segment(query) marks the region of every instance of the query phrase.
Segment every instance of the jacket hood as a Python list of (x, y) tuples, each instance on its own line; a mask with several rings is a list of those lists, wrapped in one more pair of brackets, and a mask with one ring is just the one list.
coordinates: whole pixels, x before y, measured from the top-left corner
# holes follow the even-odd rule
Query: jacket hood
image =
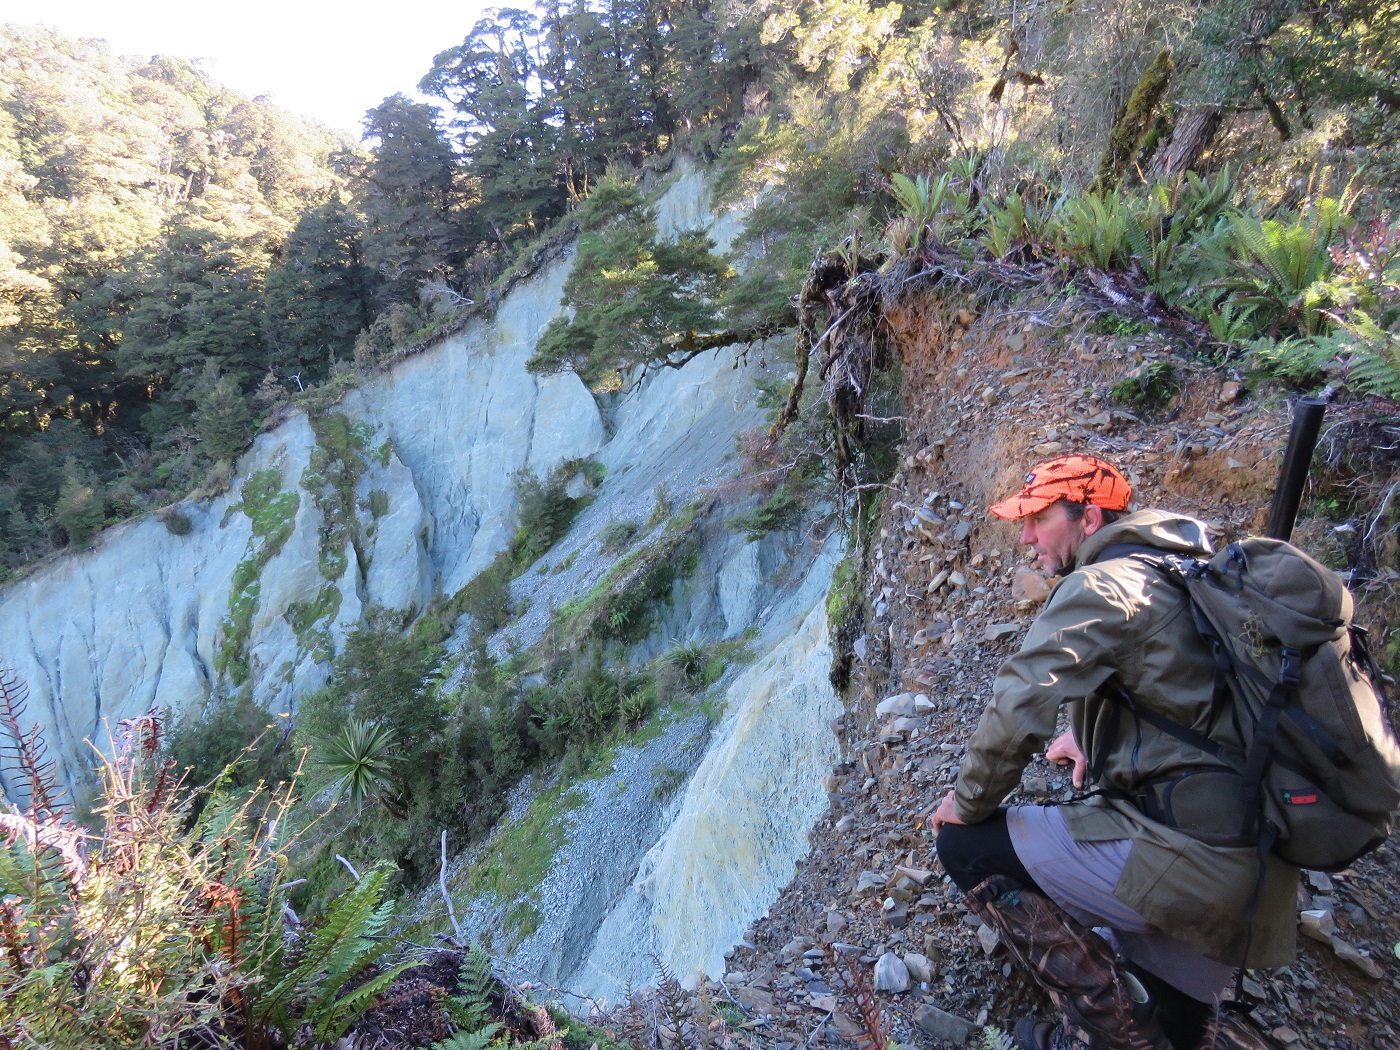
[(1143, 510), (1134, 512), (1103, 528), (1087, 538), (1076, 553), (1074, 568), (1091, 563), (1107, 547), (1118, 544), (1146, 544), (1169, 552), (1201, 557), (1210, 555), (1211, 549), (1206, 526), (1202, 521), (1183, 515), (1159, 510)]

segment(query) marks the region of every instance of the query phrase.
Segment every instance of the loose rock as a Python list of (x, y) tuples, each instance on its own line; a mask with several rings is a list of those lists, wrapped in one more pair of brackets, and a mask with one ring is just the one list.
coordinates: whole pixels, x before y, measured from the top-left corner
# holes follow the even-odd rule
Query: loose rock
[(902, 958), (913, 982), (925, 984), (933, 980), (933, 973), (932, 966), (928, 958), (921, 953), (906, 953)]
[(877, 990), (898, 993), (908, 992), (910, 985), (910, 973), (904, 962), (892, 952), (885, 952), (875, 963), (875, 980)]
[(965, 1043), (971, 1034), (973, 1026), (971, 1022), (930, 1004), (922, 1007), (915, 1014), (915, 1022), (919, 1028), (935, 1039), (955, 1044)]
[(983, 638), (988, 642), (996, 642), (1015, 635), (1021, 631), (1021, 625), (1017, 623), (988, 624)]
[(910, 693), (900, 693), (887, 698), (877, 705), (877, 715), (882, 717), (889, 716), (913, 716), (917, 713), (914, 695)]
[(1018, 601), (1028, 601), (1038, 603), (1045, 601), (1050, 592), (1050, 587), (1044, 576), (1031, 569), (1022, 567), (1017, 569), (1012, 584), (1012, 598)]

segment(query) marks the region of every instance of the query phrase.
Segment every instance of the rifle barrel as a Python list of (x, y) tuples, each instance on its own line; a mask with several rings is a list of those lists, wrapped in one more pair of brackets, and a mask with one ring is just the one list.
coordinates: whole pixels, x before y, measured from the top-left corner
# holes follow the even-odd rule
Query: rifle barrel
[(1265, 533), (1265, 537), (1287, 541), (1291, 537), (1306, 482), (1311, 460), (1320, 432), (1327, 401), (1318, 397), (1304, 397), (1295, 402), (1292, 426)]

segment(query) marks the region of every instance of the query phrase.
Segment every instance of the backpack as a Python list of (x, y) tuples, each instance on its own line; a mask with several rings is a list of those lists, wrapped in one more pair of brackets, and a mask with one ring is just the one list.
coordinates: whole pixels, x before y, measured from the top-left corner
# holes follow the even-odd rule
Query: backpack
[(1252, 538), (1230, 545), (1206, 561), (1138, 544), (1111, 545), (1095, 561), (1131, 556), (1150, 564), (1187, 593), (1196, 625), (1216, 659), (1216, 675), (1210, 727), (1228, 712), (1245, 750), (1233, 750), (1161, 714), (1136, 705), (1128, 694), (1110, 688), (1106, 694), (1141, 720), (1218, 759), (1226, 768), (1205, 768), (1144, 786), (1139, 804), (1149, 816), (1201, 838), (1222, 845), (1256, 845), (1261, 854), (1270, 850), (1290, 864), (1321, 871), (1340, 871), (1387, 839), (1392, 812), (1400, 805), (1400, 754), (1366, 643), (1366, 630), (1352, 623), (1354, 600), (1338, 575), (1286, 541)]

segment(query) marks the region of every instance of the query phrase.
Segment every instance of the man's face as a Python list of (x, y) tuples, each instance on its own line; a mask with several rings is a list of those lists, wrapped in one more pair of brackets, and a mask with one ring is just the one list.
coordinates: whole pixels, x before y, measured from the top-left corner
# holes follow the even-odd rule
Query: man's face
[(1097, 530), (1098, 508), (1090, 506), (1078, 521), (1071, 521), (1064, 502), (1058, 502), (1024, 519), (1020, 542), (1034, 548), (1041, 565), (1049, 575), (1058, 575), (1072, 563), (1075, 553), (1088, 535)]

